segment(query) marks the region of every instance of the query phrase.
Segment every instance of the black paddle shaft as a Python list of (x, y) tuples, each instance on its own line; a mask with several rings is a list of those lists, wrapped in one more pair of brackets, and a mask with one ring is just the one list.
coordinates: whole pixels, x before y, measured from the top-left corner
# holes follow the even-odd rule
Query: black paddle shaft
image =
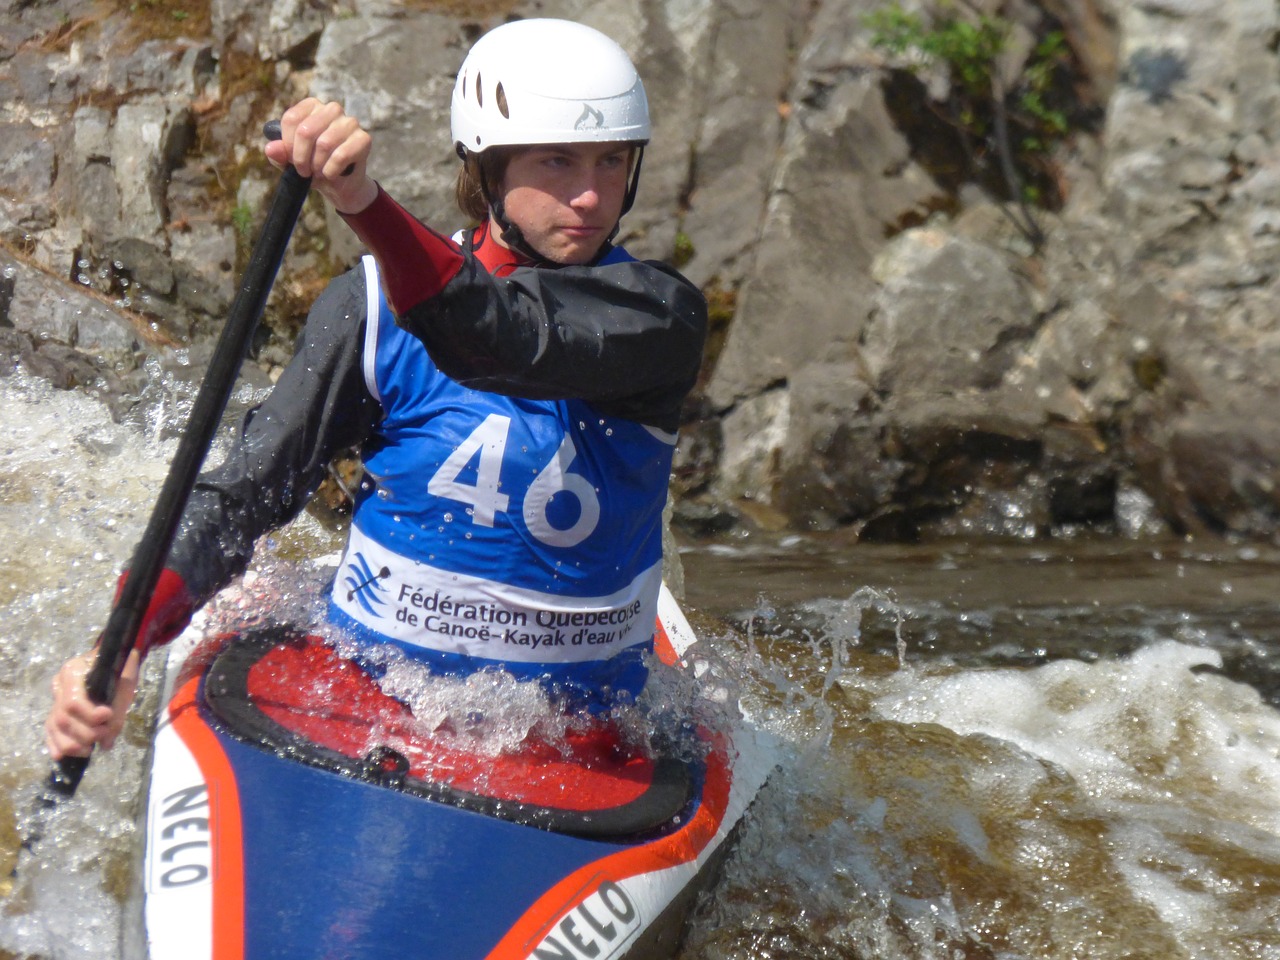
[[(102, 634), (94, 662), (85, 679), (88, 696), (96, 704), (110, 704), (129, 652), (133, 649), (141, 622), (172, 546), (182, 514), (218, 428), (245, 355), (262, 313), (293, 229), (311, 184), (290, 165), (282, 176), (192, 408), (189, 418), (149, 521)], [(73, 796), (89, 762), (89, 757), (63, 757), (50, 774), (49, 787), (59, 797)], [(268, 139), (279, 139), (279, 125), (273, 122), (264, 131)]]

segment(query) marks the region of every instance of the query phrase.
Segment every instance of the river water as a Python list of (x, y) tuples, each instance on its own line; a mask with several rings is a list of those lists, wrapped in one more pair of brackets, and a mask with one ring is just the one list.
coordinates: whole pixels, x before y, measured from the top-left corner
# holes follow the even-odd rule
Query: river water
[[(1280, 621), (1275, 602), (1280, 550), (1252, 545), (1177, 541), (952, 542), (912, 547), (856, 545), (837, 537), (754, 535), (683, 546), (687, 612), (753, 709), (787, 743), (786, 761), (752, 809), (720, 883), (698, 909), (680, 960), (840, 958), (958, 960), (1280, 959)], [(65, 657), (84, 648), (104, 623), (116, 575), (139, 537), (174, 446), (167, 425), (182, 417), (187, 391), (158, 373), (137, 418), (115, 425), (96, 402), (16, 375), (0, 382), (0, 798), (0, 958), (136, 958), (136, 861), (155, 664), (122, 746), (95, 759), (77, 796), (53, 813), (33, 854), (20, 853), (32, 791), (48, 770), (40, 733), (50, 676)], [(309, 517), (263, 546), (267, 557), (329, 553), (337, 536)]]

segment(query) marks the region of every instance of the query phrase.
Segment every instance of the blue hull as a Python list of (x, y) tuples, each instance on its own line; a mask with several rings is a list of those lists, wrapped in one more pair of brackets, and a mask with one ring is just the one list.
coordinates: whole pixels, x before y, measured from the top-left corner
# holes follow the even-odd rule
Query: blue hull
[[(772, 769), (773, 745), (750, 726), (707, 738), (705, 759), (695, 763), (654, 760), (651, 779), (637, 798), (623, 791), (617, 805), (575, 815), (571, 801), (546, 818), (527, 803), (477, 798), (474, 791), (423, 785), (421, 770), (386, 779), (364, 759), (310, 744), (266, 715), (279, 704), (235, 706), (254, 699), (242, 682), (247, 670), (222, 672), (209, 647), (240, 650), (239, 641), (203, 641), (195, 635), (171, 654), (165, 713), (157, 729), (147, 825), (145, 921), (151, 960), (353, 960), (394, 957), (418, 960), (626, 960), (670, 956), (680, 936), (684, 912), (727, 850), (731, 833)], [(339, 733), (366, 729), (343, 700)], [(559, 790), (591, 780), (563, 779), (563, 762), (556, 777), (537, 781)], [(298, 681), (291, 674), (279, 680), (281, 691)], [(664, 618), (659, 638), (671, 646)]]

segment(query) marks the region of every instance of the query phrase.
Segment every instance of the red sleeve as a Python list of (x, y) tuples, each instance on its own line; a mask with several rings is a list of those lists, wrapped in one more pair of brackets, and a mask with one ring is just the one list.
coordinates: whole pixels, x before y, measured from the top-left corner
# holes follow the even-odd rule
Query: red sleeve
[[(144, 657), (152, 648), (166, 644), (179, 634), (190, 622), (195, 605), (182, 577), (173, 570), (165, 568), (161, 572), (147, 608), (139, 625), (135, 646)], [(117, 599), (129, 575), (127, 571), (119, 577), (117, 587)]]
[(391, 306), (397, 315), (403, 315), (425, 301), (437, 296), (462, 267), (464, 260), (458, 245), (423, 225), (379, 187), (377, 197), (369, 207), (357, 214), (342, 214), (343, 218), (367, 247), (378, 262)]

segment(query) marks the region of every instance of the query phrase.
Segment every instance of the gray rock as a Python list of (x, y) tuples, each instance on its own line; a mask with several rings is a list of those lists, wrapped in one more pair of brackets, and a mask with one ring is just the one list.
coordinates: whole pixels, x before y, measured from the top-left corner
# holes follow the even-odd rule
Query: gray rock
[(944, 395), (971, 390), (992, 389), (999, 385), (1040, 324), (1032, 302), (1013, 269), (1012, 258), (988, 247), (930, 230), (905, 233), (896, 243), (912, 247), (913, 264), (885, 280), (876, 295), (874, 310), (862, 339), (862, 354), (873, 382), (880, 391), (900, 397), (923, 393)]
[[(746, 521), (851, 528), (866, 539), (989, 533), (1022, 538), (1076, 525), (1138, 537), (1170, 530), (1274, 538), (1280, 514), (1274, 489), (1280, 442), (1257, 414), (1280, 399), (1280, 67), (1273, 49), (1280, 13), (1262, 0), (1226, 5), (1190, 0), (1046, 0), (1007, 7), (1019, 29), (1001, 70), (1012, 77), (1043, 23), (1061, 24), (1083, 73), (1076, 78), (1082, 104), (1099, 104), (1100, 131), (1081, 130), (1051, 158), (1063, 206), (1034, 212), (1041, 245), (994, 200), (992, 184), (949, 182), (910, 123), (949, 82), (941, 69), (923, 70), (907, 104), (885, 99), (893, 64), (870, 44), (862, 5), (590, 0), (546, 0), (515, 7), (515, 15), (566, 16), (603, 28), (632, 52), (649, 91), (655, 121), (638, 204), (624, 223), (623, 241), (641, 257), (673, 257), (716, 298), (718, 321), (733, 317), (713, 353), (677, 452), (676, 521), (703, 532)], [(454, 74), (470, 41), (500, 15), (427, 12), (391, 1), (213, 0), (211, 37), (128, 44), (125, 13), (91, 21), (89, 0), (14, 5), (0, 23), (0, 238), (23, 257), (0, 290), (8, 358), (25, 357), (67, 384), (85, 379), (55, 345), (126, 364), (153, 339), (180, 339), (226, 309), (234, 283), (236, 207), (260, 217), (274, 177), (256, 158), (261, 121), (304, 92), (341, 100), (375, 133), (374, 173), (415, 214), (445, 231), (462, 225), (451, 196), (456, 167), (446, 120)], [(360, 247), (339, 219), (309, 207), (280, 279), (288, 299), (356, 259)], [(265, 66), (255, 85), (218, 75), (259, 59)], [(140, 324), (115, 305), (135, 297), (148, 311)], [(268, 350), (288, 354), (282, 332)]]
[[(316, 67), (307, 92), (323, 100), (337, 99), (374, 134), (376, 154), (371, 158), (371, 168), (382, 185), (419, 218), (447, 233), (463, 225), (451, 197), (458, 162), (449, 140), (448, 111), (454, 77), (467, 47), (464, 30), (455, 19), (432, 14), (408, 17), (373, 14), (335, 20), (325, 31), (316, 54)], [(330, 254), (340, 264), (354, 263), (362, 247), (337, 216), (328, 210)], [(405, 63), (415, 64), (415, 69), (405, 70)]]

